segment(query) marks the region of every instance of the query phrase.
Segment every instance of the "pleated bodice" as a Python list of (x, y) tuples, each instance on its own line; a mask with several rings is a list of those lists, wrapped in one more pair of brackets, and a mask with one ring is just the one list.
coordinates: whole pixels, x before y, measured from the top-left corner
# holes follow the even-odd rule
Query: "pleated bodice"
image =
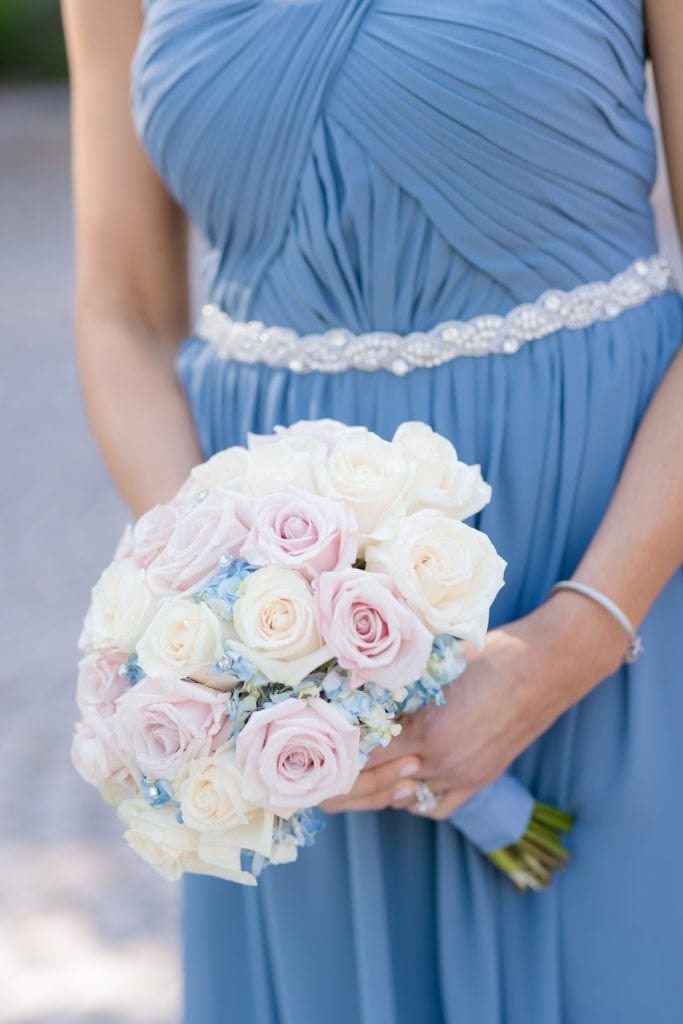
[(147, 0), (144, 26), (132, 67), (132, 101), (136, 128), (163, 179), (205, 237), (205, 296), (235, 318), (285, 324), (303, 333), (341, 324), (352, 330), (426, 330), (440, 320), (506, 310), (552, 287), (563, 288), (612, 276), (636, 258), (657, 250), (649, 195), (655, 172), (654, 138), (644, 111), (644, 32), (640, 2), (628, 0), (404, 0)]

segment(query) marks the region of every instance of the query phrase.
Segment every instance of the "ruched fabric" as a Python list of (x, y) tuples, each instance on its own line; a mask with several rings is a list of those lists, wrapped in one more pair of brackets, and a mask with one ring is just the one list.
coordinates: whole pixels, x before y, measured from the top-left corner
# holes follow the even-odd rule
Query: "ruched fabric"
[[(643, 21), (638, 0), (479, 0), (147, 0), (144, 27), (132, 67), (132, 102), (136, 128), (168, 189), (187, 211), (204, 238), (204, 294), (234, 318), (283, 324), (305, 333), (342, 325), (352, 330), (427, 330), (442, 320), (505, 312), (543, 292), (608, 278), (657, 249), (649, 194), (655, 171), (653, 137), (643, 109)], [(518, 758), (510, 771), (536, 795), (576, 814), (571, 865), (546, 894), (520, 896), (453, 827), (393, 811), (329, 816), (314, 848), (302, 852), (296, 864), (266, 869), (256, 891), (197, 876), (185, 881), (186, 1024), (603, 1024), (676, 1024), (682, 1003), (683, 887), (676, 883), (683, 822), (677, 811), (683, 758), (680, 741), (683, 575), (678, 573), (659, 597), (642, 626), (645, 655), (607, 680)], [(178, 355), (178, 369), (206, 455), (278, 424), (322, 415), (365, 425), (387, 437), (405, 419), (424, 420), (453, 441), (462, 459), (480, 463), (494, 498), (478, 519), (508, 562), (507, 581), (493, 608), (492, 625), (512, 620), (541, 604), (553, 582), (572, 573), (604, 513), (642, 414), (683, 338), (683, 300), (673, 291), (607, 323), (555, 333), (512, 354), (461, 359), (399, 378), (385, 371), (301, 374), (222, 360), (204, 341), (189, 336)]]

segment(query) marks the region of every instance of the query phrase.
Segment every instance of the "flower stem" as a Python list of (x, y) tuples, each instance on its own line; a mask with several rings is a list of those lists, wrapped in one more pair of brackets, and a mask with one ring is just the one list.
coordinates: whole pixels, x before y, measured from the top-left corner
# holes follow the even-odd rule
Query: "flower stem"
[(573, 824), (573, 818), (551, 805), (536, 803), (526, 832), (518, 842), (488, 855), (492, 863), (508, 876), (519, 891), (546, 889), (550, 885), (554, 871), (563, 869), (571, 854), (562, 846), (562, 835), (571, 831)]

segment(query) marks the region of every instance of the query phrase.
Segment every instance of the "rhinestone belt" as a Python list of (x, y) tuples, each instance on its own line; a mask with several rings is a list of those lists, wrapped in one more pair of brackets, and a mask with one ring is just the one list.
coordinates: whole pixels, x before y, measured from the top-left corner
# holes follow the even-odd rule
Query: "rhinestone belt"
[(385, 369), (401, 377), (417, 367), (434, 367), (460, 356), (480, 356), (493, 353), (513, 354), (527, 342), (544, 337), (564, 328), (581, 329), (599, 321), (608, 321), (675, 286), (671, 267), (664, 256), (654, 255), (636, 261), (609, 281), (585, 284), (568, 291), (548, 290), (535, 301), (517, 306), (504, 315), (483, 314), (466, 321), (442, 321), (427, 332), (414, 332), (404, 335), (383, 331), (355, 334), (340, 326), (321, 333), (301, 335), (285, 326), (267, 326), (259, 321), (235, 321), (214, 304), (203, 306), (196, 330), (197, 336), (209, 342), (221, 357), (248, 363), (264, 363), (273, 368), (285, 368), (295, 373), (319, 372), (336, 373), (353, 368), (369, 371)]

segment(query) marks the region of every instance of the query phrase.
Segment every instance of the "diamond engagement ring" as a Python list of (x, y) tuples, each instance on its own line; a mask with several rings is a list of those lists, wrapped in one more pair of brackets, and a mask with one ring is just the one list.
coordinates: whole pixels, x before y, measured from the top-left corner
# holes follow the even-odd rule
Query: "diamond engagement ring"
[(416, 780), (415, 785), (415, 809), (418, 814), (428, 814), (435, 810), (439, 802), (440, 797), (433, 792), (425, 781), (421, 780)]

